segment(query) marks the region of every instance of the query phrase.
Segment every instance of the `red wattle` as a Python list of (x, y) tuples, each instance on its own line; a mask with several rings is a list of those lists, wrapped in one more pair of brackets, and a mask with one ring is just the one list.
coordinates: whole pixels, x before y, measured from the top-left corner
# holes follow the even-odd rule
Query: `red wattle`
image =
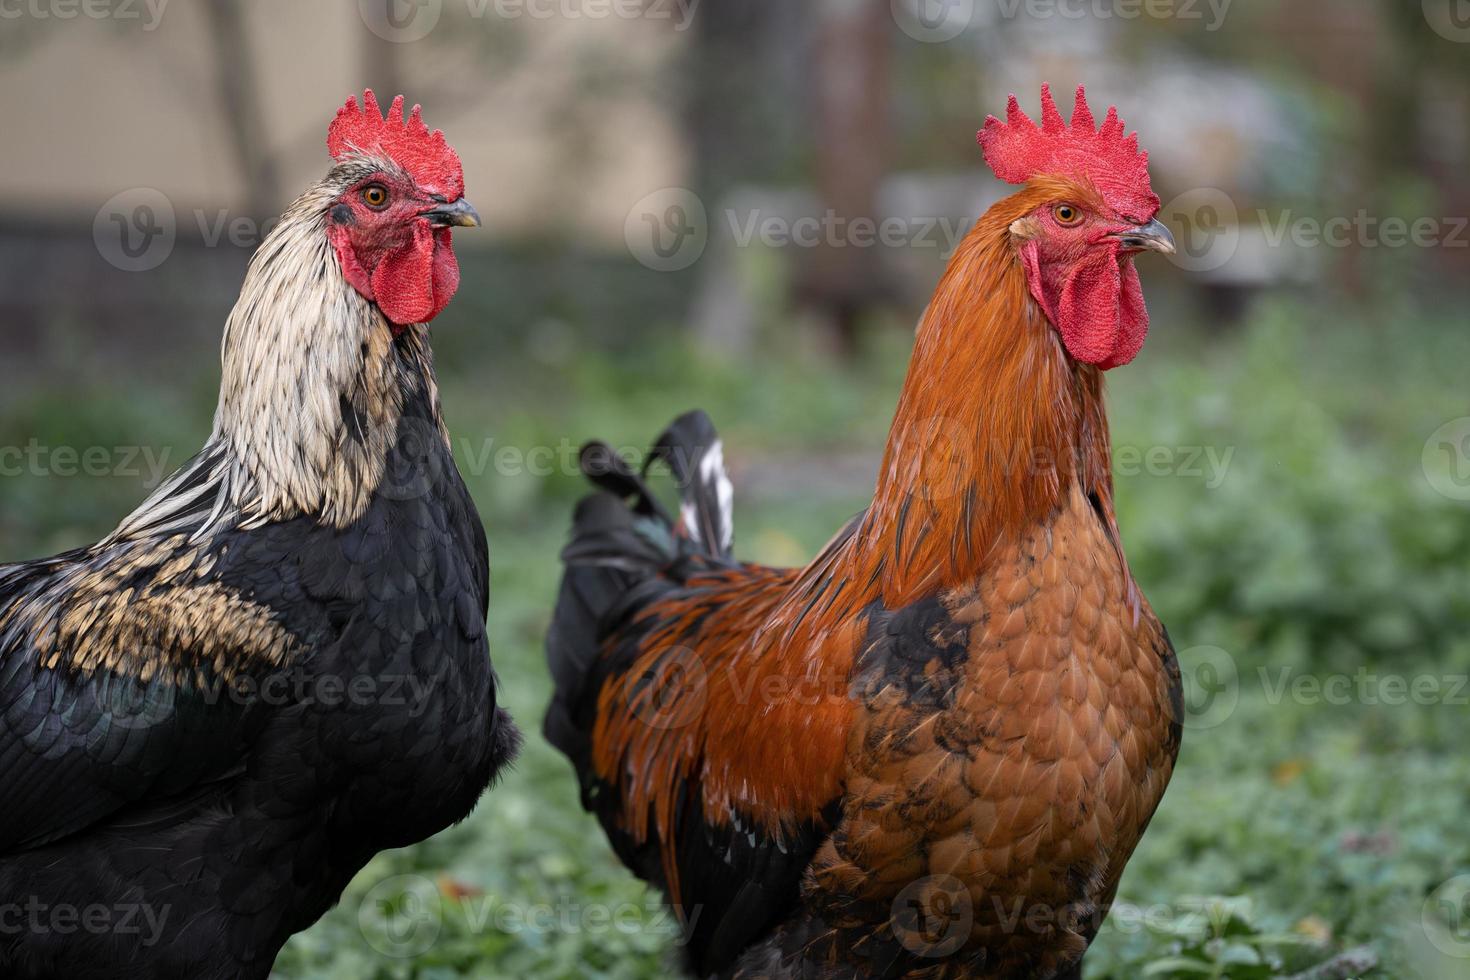
[(460, 281), (460, 274), (456, 258), (452, 246), (451, 231), (447, 227), (435, 230), (435, 241), (434, 264), (432, 282), (434, 292), (435, 306), (431, 318), (441, 312), (457, 291)]
[(1119, 329), (1112, 354), (1109, 359), (1098, 365), (1105, 370), (1126, 364), (1133, 360), (1143, 347), (1148, 329), (1149, 319), (1136, 266), (1131, 256), (1122, 259), (1120, 267), (1122, 286), (1118, 304), (1119, 316)]
[(449, 229), (436, 229), (424, 222), (415, 222), (412, 242), (382, 259), (372, 274), (371, 280), (373, 296), (386, 317), (397, 326), (429, 322), (446, 306), (458, 287), (459, 273), (451, 242)]
[(1020, 250), (1030, 291), (1062, 338), (1069, 353), (1078, 361), (1094, 364), (1105, 370), (1128, 363), (1137, 355), (1147, 334), (1148, 318), (1138, 275), (1131, 257), (1121, 256), (1117, 248), (1095, 248), (1065, 269), (1066, 278), (1058, 294), (1048, 285), (1040, 263), (1036, 242), (1029, 242)]

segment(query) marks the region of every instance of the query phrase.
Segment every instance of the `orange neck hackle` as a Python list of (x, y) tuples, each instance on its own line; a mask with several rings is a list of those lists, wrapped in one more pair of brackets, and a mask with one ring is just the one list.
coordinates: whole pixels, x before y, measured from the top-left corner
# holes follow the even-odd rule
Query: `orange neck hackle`
[(1111, 495), (1108, 437), (1103, 407), (1101, 371), (1069, 358), (1056, 332), (1032, 298), (1022, 264), (1017, 260), (1014, 225), (1065, 188), (1065, 182), (1042, 180), (991, 208), (959, 246), (923, 317), (881, 467), (873, 503), (849, 553), (855, 579), (873, 579), (879, 597), (890, 607), (912, 601), (927, 591), (961, 584), (979, 574), (996, 545), (1015, 538), (1054, 511), (1079, 479), (1087, 491)]

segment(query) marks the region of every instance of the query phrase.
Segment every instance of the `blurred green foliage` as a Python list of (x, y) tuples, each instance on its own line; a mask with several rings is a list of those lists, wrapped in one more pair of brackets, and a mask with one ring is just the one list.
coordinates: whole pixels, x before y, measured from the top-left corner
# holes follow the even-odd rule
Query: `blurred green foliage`
[[(1139, 362), (1109, 377), (1121, 525), (1133, 571), (1179, 647), (1192, 713), (1176, 777), (1124, 880), (1118, 902), (1089, 958), (1089, 978), (1293, 976), (1365, 943), (1382, 964), (1368, 976), (1463, 977), (1470, 964), (1432, 946), (1425, 928), (1435, 888), (1470, 869), (1467, 689), (1451, 689), (1470, 669), (1470, 504), (1435, 493), (1424, 464), (1425, 442), (1443, 423), (1466, 414), (1463, 371), (1470, 341), (1455, 316), (1414, 311), (1412, 331), (1343, 310), (1287, 300), (1264, 306), (1238, 334), (1157, 328)], [(676, 413), (699, 404), (720, 424), (737, 482), (737, 546), (744, 556), (775, 562), (801, 561), (866, 500), (868, 485), (830, 486), (824, 463), (838, 454), (879, 453), (906, 362), (906, 332), (876, 331), (858, 363), (842, 366), (788, 343), (734, 362), (697, 355), (654, 324), (642, 345), (596, 350), (564, 323), (549, 318), (514, 343), (436, 330), (445, 401), (461, 465), (486, 518), (493, 550), (492, 650), (509, 706), (530, 736), (522, 760), (464, 824), (412, 849), (381, 855), (360, 875), (337, 910), (290, 944), (277, 969), (281, 978), (654, 977), (669, 975), (679, 931), (654, 897), (617, 864), (594, 822), (580, 810), (570, 768), (536, 733), (550, 686), (539, 649), (558, 575), (556, 556), (581, 482), (566, 461), (585, 437), (641, 448)], [(175, 466), (206, 435), (209, 406), (201, 394), (90, 390), (36, 396), (9, 407), (0, 420), (0, 447), (36, 438), (54, 445), (169, 445)], [(142, 479), (22, 475), (0, 479), (0, 541), (9, 560), (94, 540), (143, 494)], [(1386, 677), (1437, 679), (1439, 694), (1429, 703), (1388, 703)], [(742, 497), (740, 473), (784, 468), (784, 480)], [(529, 471), (533, 447), (552, 449), (551, 473)]]

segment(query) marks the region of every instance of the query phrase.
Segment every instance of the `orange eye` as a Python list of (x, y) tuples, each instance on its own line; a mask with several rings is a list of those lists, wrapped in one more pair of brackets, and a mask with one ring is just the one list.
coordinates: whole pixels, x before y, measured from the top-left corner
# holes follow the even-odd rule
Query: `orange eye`
[(1068, 204), (1061, 204), (1054, 208), (1054, 216), (1058, 223), (1067, 226), (1074, 225), (1081, 221), (1082, 215), (1081, 211), (1077, 208)]
[(388, 203), (388, 191), (381, 184), (370, 184), (361, 191), (362, 199), (367, 206), (375, 210), (382, 210)]

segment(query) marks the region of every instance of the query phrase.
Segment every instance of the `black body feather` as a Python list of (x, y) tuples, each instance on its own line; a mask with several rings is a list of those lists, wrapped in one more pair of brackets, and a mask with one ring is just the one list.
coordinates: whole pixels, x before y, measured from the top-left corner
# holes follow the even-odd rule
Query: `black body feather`
[[(402, 417), (383, 481), (360, 518), (340, 531), (305, 517), (248, 529), (209, 526), (210, 498), (183, 522), (207, 530), (197, 541), (171, 527), (161, 541), (118, 540), (48, 560), (0, 568), (0, 913), (16, 928), (0, 930), (0, 977), (229, 980), (266, 977), (283, 942), (331, 908), (352, 876), (378, 851), (412, 844), (462, 819), (515, 750), (519, 735), (496, 701), (496, 682), (485, 643), (488, 559), (483, 527), (443, 440), (419, 438), (438, 424), (435, 398), (424, 373), (405, 363)], [(125, 635), (143, 639), (140, 650), (83, 650), (46, 624), (47, 617), (79, 616), (78, 591), (97, 581), (113, 582), (128, 600), (98, 615), (146, 617)], [(200, 618), (196, 632), (216, 648), (212, 658), (181, 642), (175, 622), (146, 623), (149, 609), (167, 609), (175, 619)], [(398, 342), (392, 355), (404, 363), (417, 355)], [(94, 916), (86, 929), (67, 925), (85, 913)], [(137, 569), (112, 581), (125, 563)]]

